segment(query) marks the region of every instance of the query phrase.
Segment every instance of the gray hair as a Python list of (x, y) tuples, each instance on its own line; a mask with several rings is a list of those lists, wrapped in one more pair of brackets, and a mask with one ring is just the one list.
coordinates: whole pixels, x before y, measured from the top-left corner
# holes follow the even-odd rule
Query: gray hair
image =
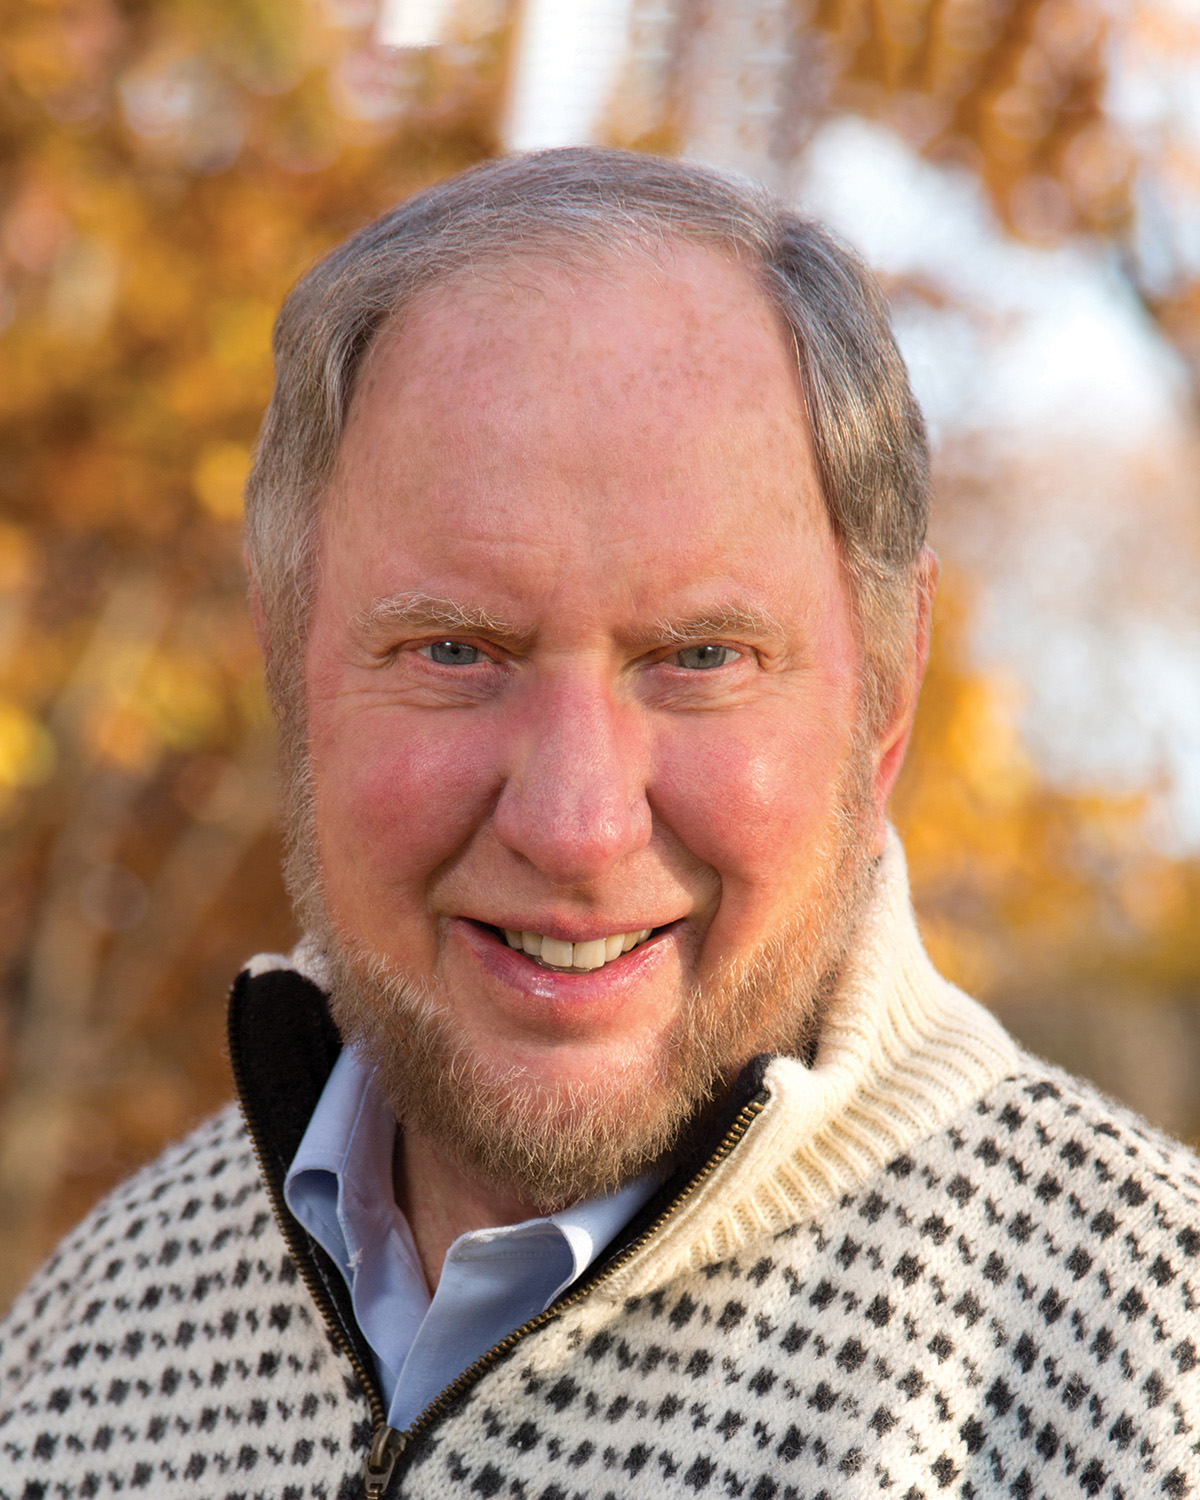
[(452, 279), (525, 253), (601, 263), (683, 241), (722, 252), (746, 267), (786, 323), (794, 342), (824, 499), (844, 556), (863, 650), (866, 708), (871, 719), (886, 708), (904, 660), (904, 624), (911, 618), (928, 509), (929, 465), (924, 424), (891, 332), (883, 294), (858, 258), (820, 226), (792, 212), (764, 189), (698, 165), (613, 150), (568, 147), (488, 162), (425, 190), (363, 228), (309, 271), (285, 301), (274, 331), (276, 379), (247, 488), (247, 553), (270, 636), (268, 681), (276, 706), (295, 731), (302, 709), (299, 663), (314, 591), (316, 536), (321, 494), (331, 474), (362, 360), (379, 332), (425, 292)]

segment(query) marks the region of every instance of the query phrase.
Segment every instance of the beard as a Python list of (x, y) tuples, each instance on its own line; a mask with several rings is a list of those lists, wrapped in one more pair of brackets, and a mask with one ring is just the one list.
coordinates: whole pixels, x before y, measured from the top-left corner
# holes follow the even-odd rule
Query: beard
[(669, 1156), (703, 1112), (723, 1096), (746, 1061), (763, 1052), (810, 1058), (873, 884), (871, 758), (865, 733), (856, 736), (826, 836), (815, 852), (815, 873), (806, 902), (749, 955), (688, 987), (670, 1030), (588, 1079), (547, 1083), (516, 1067), (499, 1068), (459, 1031), (438, 980), (419, 977), (337, 929), (324, 904), (313, 824), (311, 778), (301, 756), (293, 764), (288, 871), (293, 900), (327, 966), (331, 1013), (343, 1040), (371, 1067), (376, 1085), (405, 1131), (428, 1138), (463, 1171), (547, 1213), (616, 1188)]

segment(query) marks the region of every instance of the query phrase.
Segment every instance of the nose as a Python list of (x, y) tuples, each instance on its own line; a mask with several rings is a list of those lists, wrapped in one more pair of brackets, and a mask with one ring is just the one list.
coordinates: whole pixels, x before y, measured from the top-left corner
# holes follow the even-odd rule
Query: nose
[(574, 678), (533, 686), (525, 696), (509, 740), (508, 773), (493, 814), (494, 831), (502, 844), (529, 862), (554, 884), (568, 886), (596, 880), (627, 855), (644, 847), (650, 841), (652, 820), (646, 793), (646, 753), (634, 710), (615, 702), (606, 682)]

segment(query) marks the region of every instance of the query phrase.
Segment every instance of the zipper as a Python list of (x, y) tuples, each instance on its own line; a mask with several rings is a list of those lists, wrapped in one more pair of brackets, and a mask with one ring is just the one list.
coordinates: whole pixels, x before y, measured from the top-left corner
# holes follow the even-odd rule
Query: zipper
[[(286, 1207), (280, 1186), (259, 1139), (256, 1127), (243, 1102), (241, 1108), (248, 1135), (268, 1196), (273, 1215), (302, 1280), (339, 1348), (349, 1361), (367, 1397), (375, 1434), (387, 1428), (385, 1407), (373, 1373), (368, 1371), (353, 1344), (346, 1335), (336, 1308), (326, 1288), (315, 1273), (309, 1248), (302, 1238), (302, 1232)], [(239, 1103), (248, 1098), (237, 1048), (231, 1044), (229, 1048), (231, 1071)]]
[(385, 1420), (382, 1425), (377, 1426), (373, 1434), (364, 1470), (364, 1490), (365, 1500), (383, 1500), (394, 1474), (398, 1462), (408, 1445), (409, 1437), (388, 1425)]
[(591, 1294), (594, 1289), (626, 1266), (667, 1224), (737, 1146), (770, 1097), (767, 1089), (760, 1089), (740, 1110), (714, 1152), (660, 1215), (637, 1238), (619, 1252), (597, 1276), (565, 1294), (562, 1298), (506, 1336), (467, 1368), (402, 1432), (388, 1426), (376, 1429), (366, 1464), (363, 1489), (367, 1500), (383, 1500), (402, 1455), (421, 1432), (436, 1422), (453, 1402), (480, 1379), (523, 1338), (547, 1325)]
[[(314, 1271), (310, 1251), (283, 1200), (282, 1193), (245, 1106), (242, 1110), (248, 1134), (276, 1221), (299, 1274), (340, 1350), (346, 1355), (368, 1400), (373, 1430), (363, 1474), (363, 1500), (384, 1500), (400, 1461), (415, 1438), (436, 1422), (454, 1401), (479, 1380), (522, 1339), (550, 1323), (586, 1298), (594, 1289), (626, 1266), (670, 1221), (736, 1147), (771, 1096), (763, 1087), (738, 1112), (715, 1151), (655, 1220), (600, 1271), (498, 1342), (464, 1371), (403, 1431), (388, 1426), (386, 1409), (373, 1372), (368, 1370), (344, 1329), (334, 1303)], [(237, 1050), (230, 1046), (231, 1071), (239, 1100), (247, 1098)]]

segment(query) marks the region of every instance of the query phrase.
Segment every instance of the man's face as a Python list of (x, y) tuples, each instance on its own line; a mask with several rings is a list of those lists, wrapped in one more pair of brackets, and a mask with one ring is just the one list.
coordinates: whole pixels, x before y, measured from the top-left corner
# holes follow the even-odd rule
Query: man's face
[[(681, 247), (659, 267), (631, 259), (594, 272), (527, 259), (432, 294), (375, 345), (360, 379), (321, 522), (318, 590), (305, 657), (314, 850), (329, 933), (337, 946), (407, 982), (475, 1075), (534, 1099), (569, 1098), (585, 1110), (619, 1079), (626, 1111), (659, 1088), (697, 995), (718, 1006), (781, 936), (800, 966), (837, 922), (830, 883), (844, 878), (848, 767), (857, 772), (854, 853), (870, 860), (884, 791), (859, 733), (859, 660), (844, 570), (818, 486), (793, 353), (776, 317), (741, 268), (704, 249)], [(729, 1073), (796, 1021), (774, 1013), (798, 1001), (783, 982), (740, 1025), (723, 1070)], [(513, 946), (506, 934), (535, 934), (541, 958)]]

